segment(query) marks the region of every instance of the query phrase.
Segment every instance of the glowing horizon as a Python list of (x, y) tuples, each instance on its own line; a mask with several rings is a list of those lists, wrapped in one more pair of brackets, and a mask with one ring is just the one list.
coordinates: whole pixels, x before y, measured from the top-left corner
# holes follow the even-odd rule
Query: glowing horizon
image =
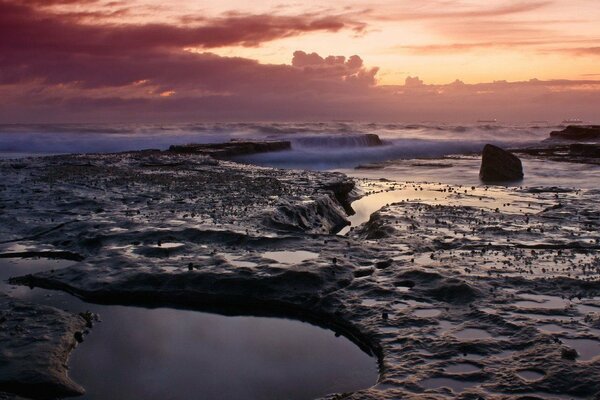
[[(35, 113), (24, 94), (36, 95), (36, 100), (55, 99), (52, 107), (46, 103), (40, 107), (48, 110), (60, 103), (65, 120), (78, 114), (79, 99), (108, 107), (123, 109), (112, 114), (136, 111), (134, 101), (147, 113), (151, 111), (150, 99), (171, 100), (201, 106), (207, 98), (236, 101), (223, 101), (222, 107), (245, 104), (244, 98), (255, 96), (265, 100), (257, 115), (266, 116), (274, 96), (280, 101), (281, 91), (320, 93), (333, 118), (340, 113), (333, 104), (336, 97), (340, 107), (354, 99), (361, 103), (394, 102), (402, 109), (413, 107), (408, 98), (398, 102), (398, 95), (407, 82), (421, 82), (430, 95), (456, 92), (458, 83), (465, 94), (482, 94), (481, 85), (497, 90), (501, 85), (489, 86), (493, 83), (517, 82), (524, 87), (518, 93), (523, 96), (527, 87), (539, 87), (538, 81), (548, 81), (546, 92), (536, 92), (538, 96), (571, 90), (571, 95), (552, 102), (581, 103), (584, 115), (592, 115), (598, 96), (600, 73), (597, 63), (600, 52), (600, 2), (593, 0), (550, 0), (528, 1), (493, 0), (484, 3), (467, 0), (431, 0), (420, 2), (382, 0), (377, 3), (336, 2), (326, 6), (314, 0), (292, 4), (264, 1), (251, 3), (235, 0), (220, 2), (175, 1), (166, 6), (156, 0), (115, 1), (99, 0), (0, 0), (0, 46), (4, 55), (0, 58), (0, 93), (4, 98), (5, 111), (0, 113), (1, 121), (22, 120)], [(299, 106), (298, 117), (307, 119), (313, 112)], [(497, 95), (496, 107), (501, 108), (507, 100)], [(273, 113), (273, 119), (292, 113), (279, 111)], [(385, 118), (387, 114), (372, 111), (373, 118)], [(428, 103), (436, 106), (437, 97)]]

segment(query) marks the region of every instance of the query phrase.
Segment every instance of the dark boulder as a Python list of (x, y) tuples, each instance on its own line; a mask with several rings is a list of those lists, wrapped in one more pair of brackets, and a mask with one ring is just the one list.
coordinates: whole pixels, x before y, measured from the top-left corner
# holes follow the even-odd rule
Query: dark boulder
[(374, 146), (379, 146), (383, 145), (383, 143), (377, 134), (365, 134), (365, 138), (367, 146), (371, 147)]
[(521, 160), (516, 156), (511, 153), (491, 144), (486, 144), (483, 150), (482, 157), (482, 161), (480, 171), (480, 179), (485, 182), (491, 182), (512, 181), (522, 179), (524, 175)]
[(571, 140), (600, 140), (600, 125), (569, 125), (561, 131), (554, 131), (550, 133), (550, 138), (556, 139)]
[(199, 144), (173, 145), (169, 147), (169, 152), (181, 154), (196, 154), (209, 155), (215, 158), (226, 158), (243, 155), (247, 155), (259, 153), (286, 150), (291, 149), (291, 142), (287, 141), (266, 141), (262, 142), (242, 141), (237, 141), (233, 140), (225, 143), (207, 144)]

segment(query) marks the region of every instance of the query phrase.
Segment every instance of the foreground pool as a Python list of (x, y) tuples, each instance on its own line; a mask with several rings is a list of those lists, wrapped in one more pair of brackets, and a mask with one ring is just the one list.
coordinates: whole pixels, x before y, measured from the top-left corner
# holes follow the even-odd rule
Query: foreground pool
[(307, 323), (285, 319), (241, 316), (230, 317), (206, 313), (165, 308), (151, 309), (136, 307), (98, 305), (86, 303), (72, 296), (59, 292), (10, 286), (4, 282), (8, 277), (69, 266), (72, 262), (46, 260), (0, 259), (0, 289), (15, 297), (77, 312), (88, 310), (99, 314), (102, 322), (96, 324), (83, 343), (73, 352), (69, 363), (71, 377), (86, 388), (85, 399), (187, 399), (192, 398), (215, 399), (310, 399), (337, 392), (349, 392), (369, 387), (377, 383), (377, 360), (365, 354), (353, 343), (342, 336), (336, 337), (333, 332)]

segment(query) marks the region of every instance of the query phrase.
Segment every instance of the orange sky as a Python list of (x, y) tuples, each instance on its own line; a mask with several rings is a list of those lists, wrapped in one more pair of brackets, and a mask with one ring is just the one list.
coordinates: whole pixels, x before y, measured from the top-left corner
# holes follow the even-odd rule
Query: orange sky
[(518, 118), (547, 118), (557, 111), (566, 117), (596, 117), (600, 92), (600, 0), (425, 0), (339, 1), (326, 3), (314, 0), (286, 3), (278, 1), (106, 0), (0, 0), (0, 121), (63, 120), (153, 118), (162, 113), (174, 119), (209, 118), (278, 118), (301, 119), (339, 118), (360, 114), (364, 118), (446, 118), (450, 115), (468, 117), (506, 114)]
[(581, 79), (599, 74), (598, 60), (600, 56), (600, 6), (599, 0), (543, 0), (537, 1), (475, 0), (434, 0), (412, 1), (384, 0), (376, 2), (337, 1), (325, 6), (323, 1), (308, 0), (300, 2), (262, 1), (207, 1), (177, 0), (168, 2), (153, 0), (137, 0), (137, 15), (124, 15), (115, 19), (128, 22), (169, 21), (178, 23), (181, 17), (207, 16), (218, 17), (228, 12), (255, 14), (299, 15), (306, 14), (343, 16), (356, 23), (360, 30), (344, 29), (334, 32), (316, 32), (274, 40), (250, 47), (229, 46), (210, 49), (219, 55), (248, 57), (266, 63), (289, 63), (292, 53), (298, 49), (321, 54), (360, 55), (366, 64), (381, 67), (378, 76), (380, 84), (400, 84), (410, 75), (417, 75), (427, 83), (448, 83), (456, 79), (471, 83), (499, 80), (558, 79)]

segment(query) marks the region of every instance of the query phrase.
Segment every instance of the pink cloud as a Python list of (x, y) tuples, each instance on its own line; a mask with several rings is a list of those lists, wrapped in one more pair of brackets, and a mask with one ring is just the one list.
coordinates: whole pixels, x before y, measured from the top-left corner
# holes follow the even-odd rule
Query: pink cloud
[[(361, 28), (354, 21), (345, 17), (308, 15), (276, 16), (228, 14), (215, 19), (202, 19), (187, 25), (152, 24), (118, 25), (102, 22), (93, 24), (81, 16), (57, 14), (47, 7), (38, 7), (34, 4), (0, 0), (0, 122), (81, 121), (143, 121), (217, 119), (347, 119), (418, 121), (426, 119), (460, 120), (487, 117), (521, 119), (548, 119), (557, 115), (596, 115), (600, 97), (600, 81), (500, 82), (470, 85), (457, 81), (447, 85), (428, 85), (417, 77), (407, 78), (405, 86), (377, 86), (377, 67), (367, 67), (360, 56), (321, 55), (299, 50), (295, 52), (289, 65), (262, 64), (250, 59), (184, 51), (189, 46), (204, 48), (226, 45), (254, 46), (266, 41), (311, 32)], [(50, 3), (36, 0), (38, 5), (55, 5), (75, 0), (54, 0)]]

